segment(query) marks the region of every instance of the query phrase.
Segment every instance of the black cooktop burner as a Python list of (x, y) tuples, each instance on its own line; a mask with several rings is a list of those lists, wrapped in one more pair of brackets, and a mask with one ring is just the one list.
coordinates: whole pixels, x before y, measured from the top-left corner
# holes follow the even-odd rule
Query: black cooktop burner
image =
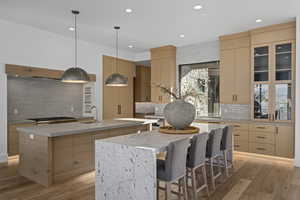
[(31, 120), (37, 122), (48, 122), (63, 121), (71, 121), (76, 120), (76, 118), (70, 117), (48, 117), (44, 118), (31, 118), (27, 120)]

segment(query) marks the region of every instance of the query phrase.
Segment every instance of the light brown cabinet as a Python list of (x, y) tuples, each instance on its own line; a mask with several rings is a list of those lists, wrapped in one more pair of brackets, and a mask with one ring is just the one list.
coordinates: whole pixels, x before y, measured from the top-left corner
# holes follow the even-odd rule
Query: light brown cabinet
[(277, 156), (291, 158), (295, 157), (294, 156), (294, 128), (291, 126), (278, 126), (276, 130), (275, 138), (276, 142), (276, 147), (275, 151)]
[(220, 102), (223, 104), (250, 104), (250, 67), (250, 37), (248, 32), (226, 36), (220, 37), (221, 52), (220, 53)]
[(151, 67), (139, 65), (137, 66), (136, 67), (135, 88), (135, 102), (147, 102), (151, 101)]
[(20, 156), (19, 171), (20, 175), (45, 186), (49, 186), (53, 184), (93, 170), (95, 165), (95, 140), (100, 139), (123, 135), (132, 134), (136, 133), (138, 131), (145, 131), (149, 130), (148, 125), (134, 125), (130, 127), (118, 128), (100, 131), (90, 132), (82, 134), (67, 135), (67, 136), (50, 137), (24, 133), (20, 134)]
[[(118, 59), (118, 67), (116, 70), (116, 58), (107, 56), (103, 56), (103, 119), (110, 119), (122, 117), (133, 117), (133, 107), (134, 103), (133, 94), (134, 94), (133, 87), (133, 78), (135, 74), (135, 66), (133, 62), (121, 59)], [(128, 86), (122, 87), (116, 87), (106, 86), (104, 82), (108, 76), (116, 72), (128, 77)]]
[(176, 86), (176, 47), (174, 46), (166, 46), (162, 47), (156, 48), (151, 49), (151, 101), (155, 103), (169, 103), (171, 100), (169, 96), (161, 93), (160, 89), (155, 86), (158, 85), (164, 85), (162, 86), (172, 89), (170, 90), (175, 90)]
[(16, 129), (17, 127), (21, 127), (32, 126), (35, 124), (31, 123), (22, 123), (20, 124), (14, 124), (8, 125), (8, 137), (7, 139), (8, 143), (7, 148), (8, 156), (14, 156), (19, 154), (19, 134)]

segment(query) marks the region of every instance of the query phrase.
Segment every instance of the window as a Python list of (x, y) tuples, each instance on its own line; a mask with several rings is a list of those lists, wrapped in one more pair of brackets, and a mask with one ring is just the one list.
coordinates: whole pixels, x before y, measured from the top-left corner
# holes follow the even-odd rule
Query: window
[(220, 117), (219, 88), (219, 61), (214, 61), (212, 62), (194, 64), (179, 65), (179, 80), (180, 90), (181, 94), (185, 94), (188, 90), (194, 89), (199, 95), (195, 98), (196, 97), (190, 97), (186, 100), (193, 104), (196, 108), (196, 117)]

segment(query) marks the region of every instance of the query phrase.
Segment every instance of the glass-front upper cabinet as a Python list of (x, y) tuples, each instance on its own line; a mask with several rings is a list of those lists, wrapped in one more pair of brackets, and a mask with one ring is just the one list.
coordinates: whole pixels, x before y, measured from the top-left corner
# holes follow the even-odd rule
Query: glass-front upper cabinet
[(275, 77), (276, 81), (287, 80), (292, 80), (292, 43), (288, 43), (284, 44), (281, 44), (275, 45), (275, 69), (276, 73)]
[(254, 81), (258, 82), (263, 81), (268, 81), (269, 79), (269, 46), (264, 46), (262, 47), (258, 47), (254, 48)]
[(290, 83), (286, 83), (288, 84), (276, 84), (275, 87), (275, 106), (274, 115), (275, 120), (280, 121), (287, 121), (291, 120), (292, 116), (292, 84)]
[(269, 84), (255, 84), (254, 87), (254, 107), (253, 112), (254, 119), (263, 119), (268, 120), (270, 111), (269, 108), (269, 93), (270, 91)]

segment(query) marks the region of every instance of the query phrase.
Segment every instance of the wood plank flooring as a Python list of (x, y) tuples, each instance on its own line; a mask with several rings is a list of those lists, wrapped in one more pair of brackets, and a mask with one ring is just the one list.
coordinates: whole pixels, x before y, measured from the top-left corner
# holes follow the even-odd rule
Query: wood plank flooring
[[(300, 168), (294, 168), (291, 160), (273, 158), (262, 156), (254, 156), (249, 154), (235, 153), (234, 166), (235, 166), (233, 175), (228, 179), (221, 177), (217, 182), (217, 189), (208, 197), (203, 193), (199, 193), (199, 199), (220, 200), (293, 200), (300, 200)], [(67, 181), (56, 184), (48, 188), (41, 186), (30, 181), (25, 178), (19, 176), (17, 172), (18, 163), (18, 159), (14, 158), (9, 160), (8, 165), (0, 165), (0, 200), (94, 200), (94, 176), (94, 172), (88, 173)], [(164, 199), (164, 195), (162, 191), (160, 193), (160, 199)], [(178, 198), (174, 195), (174, 199)]]

